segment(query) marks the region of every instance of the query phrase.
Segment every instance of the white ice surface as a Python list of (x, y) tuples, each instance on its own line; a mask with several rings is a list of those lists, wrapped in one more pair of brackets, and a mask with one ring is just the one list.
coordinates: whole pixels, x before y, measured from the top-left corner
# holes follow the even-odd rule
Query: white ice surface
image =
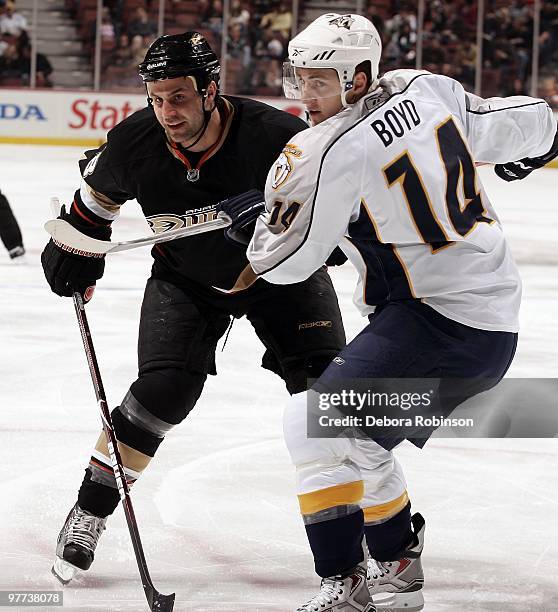
[[(133, 500), (153, 581), (162, 592), (177, 591), (176, 612), (291, 611), (316, 592), (317, 584), (294, 494), (293, 473), (281, 437), (281, 415), (286, 393), (280, 380), (258, 367), (262, 349), (248, 323), (236, 321), (224, 353), (218, 353), (219, 376), (210, 380), (194, 413), (168, 436), (154, 461), (133, 490)], [(50, 216), (48, 201), (53, 194), (69, 202), (78, 181), (79, 149), (1, 145), (0, 150), (0, 188), (8, 197), (23, 228), (28, 264), (13, 266), (0, 246), (0, 590), (60, 589), (50, 573), (57, 533), (75, 499), (92, 444), (98, 435), (99, 418), (71, 302), (51, 295), (43, 278), (39, 256), (47, 237), (41, 226)], [(428, 521), (424, 556), (426, 611), (558, 611), (558, 440), (435, 440), (420, 451), (409, 445), (396, 451), (406, 470), (414, 509), (422, 512)], [(504, 184), (487, 167), (481, 173), (521, 263), (524, 286), (521, 341), (510, 376), (557, 377), (558, 356), (558, 206), (556, 200), (558, 172), (546, 169), (517, 184)], [(112, 255), (95, 297), (87, 309), (110, 405), (119, 403), (135, 376), (137, 326), (143, 286), (150, 268), (149, 249)], [(120, 508), (110, 520), (91, 570), (64, 589), (65, 611), (143, 611), (146, 607), (123, 514)], [(347, 265), (333, 272), (350, 338), (365, 324), (351, 304), (354, 277)], [(128, 204), (115, 228), (121, 239), (140, 237), (148, 231), (136, 205)]]

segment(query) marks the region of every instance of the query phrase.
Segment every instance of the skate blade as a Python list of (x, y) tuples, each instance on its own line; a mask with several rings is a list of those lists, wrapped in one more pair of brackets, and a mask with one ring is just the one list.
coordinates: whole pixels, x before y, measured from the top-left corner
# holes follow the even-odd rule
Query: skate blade
[(80, 569), (57, 556), (51, 569), (54, 576), (64, 585), (68, 584), (75, 576), (80, 570)]
[(26, 256), (18, 256), (18, 257), (10, 259), (9, 261), (11, 266), (27, 266), (29, 262), (28, 261), (25, 257)]
[(381, 593), (373, 595), (373, 599), (377, 612), (418, 612), (424, 609), (424, 598), (421, 590), (407, 593)]

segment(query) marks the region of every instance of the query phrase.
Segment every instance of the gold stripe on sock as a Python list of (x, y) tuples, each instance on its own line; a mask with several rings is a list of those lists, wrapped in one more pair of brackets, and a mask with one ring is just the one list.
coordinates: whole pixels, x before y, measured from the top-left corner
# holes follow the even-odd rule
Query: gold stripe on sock
[[(118, 447), (124, 467), (137, 472), (142, 472), (148, 465), (152, 458), (149, 456), (144, 454), (137, 450), (132, 448), (121, 442), (118, 442)], [(104, 431), (101, 433), (95, 446), (95, 450), (101, 453), (109, 459), (109, 452)], [(110, 466), (110, 460), (108, 462)]]
[(365, 524), (368, 524), (376, 522), (384, 522), (399, 513), (410, 501), (406, 490), (402, 495), (391, 501), (379, 505), (363, 508), (364, 518)]
[(299, 503), (302, 514), (306, 515), (315, 513), (330, 508), (341, 505), (358, 504), (362, 498), (364, 491), (364, 485), (362, 480), (337, 485), (309, 493), (298, 495)]

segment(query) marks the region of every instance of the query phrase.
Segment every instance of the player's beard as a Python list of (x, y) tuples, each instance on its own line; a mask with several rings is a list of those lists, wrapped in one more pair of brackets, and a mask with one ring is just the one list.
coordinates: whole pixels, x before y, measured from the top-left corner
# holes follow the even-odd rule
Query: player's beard
[(194, 116), (191, 116), (184, 120), (176, 129), (172, 129), (167, 126), (165, 128), (167, 135), (171, 140), (180, 144), (186, 148), (194, 142), (204, 128), (204, 116), (201, 111)]

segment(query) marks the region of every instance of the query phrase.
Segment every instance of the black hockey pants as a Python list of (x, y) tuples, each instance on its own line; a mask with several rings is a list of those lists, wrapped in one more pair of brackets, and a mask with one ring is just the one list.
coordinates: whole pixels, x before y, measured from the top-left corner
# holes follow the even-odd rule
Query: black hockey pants
[(6, 197), (0, 192), (0, 238), (8, 251), (23, 245), (22, 235), (18, 224), (13, 213)]

